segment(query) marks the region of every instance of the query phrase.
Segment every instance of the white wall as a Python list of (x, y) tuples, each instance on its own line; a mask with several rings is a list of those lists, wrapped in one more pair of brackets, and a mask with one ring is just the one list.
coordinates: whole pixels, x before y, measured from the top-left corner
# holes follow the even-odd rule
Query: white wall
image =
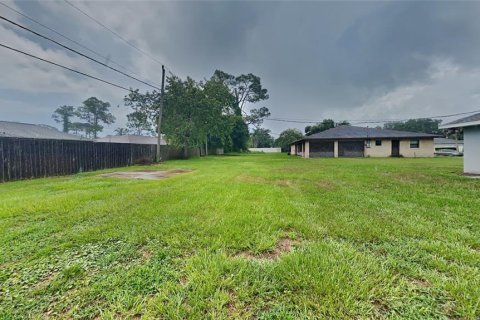
[(281, 148), (249, 148), (248, 150), (251, 152), (256, 152), (273, 153), (281, 153)]
[(464, 130), (464, 172), (469, 173), (480, 174), (480, 125), (475, 127), (465, 127)]

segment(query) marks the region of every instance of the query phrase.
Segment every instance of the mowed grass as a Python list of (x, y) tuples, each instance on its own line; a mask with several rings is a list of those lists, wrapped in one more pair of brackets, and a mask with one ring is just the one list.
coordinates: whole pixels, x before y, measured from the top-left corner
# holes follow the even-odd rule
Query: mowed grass
[[(456, 318), (474, 319), (480, 317), (480, 180), (460, 176), (463, 159), (445, 158), (423, 159), (303, 159), (281, 155), (251, 155), (210, 157), (181, 161), (170, 161), (162, 165), (105, 170), (70, 176), (0, 184), (0, 319), (38, 318), (121, 319), (209, 319), (238, 318), (242, 319), (391, 318), (433, 319)], [(98, 177), (100, 173), (144, 168), (161, 170), (181, 168), (192, 172), (157, 181)], [(292, 247), (279, 252), (278, 243), (290, 239)]]

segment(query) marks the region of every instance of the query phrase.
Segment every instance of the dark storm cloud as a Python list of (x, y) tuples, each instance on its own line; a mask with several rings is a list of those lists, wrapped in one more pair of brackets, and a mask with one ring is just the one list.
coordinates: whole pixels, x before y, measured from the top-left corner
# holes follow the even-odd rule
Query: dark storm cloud
[[(404, 117), (425, 116), (420, 112), (451, 113), (463, 105), (469, 111), (473, 105), (480, 105), (480, 89), (474, 85), (480, 76), (480, 3), (471, 2), (205, 2), (119, 2), (113, 7), (110, 2), (82, 2), (76, 3), (105, 23), (167, 64), (168, 68), (181, 76), (191, 76), (198, 80), (211, 76), (216, 68), (234, 74), (251, 72), (260, 76), (264, 85), (269, 91), (271, 99), (260, 104), (269, 107), (273, 115), (295, 118), (321, 119), (325, 117), (348, 118), (355, 112), (361, 115), (371, 112), (368, 117), (400, 116)], [(61, 2), (19, 2), (18, 7), (23, 11), (93, 47), (149, 77), (158, 80), (159, 66)], [(119, 103), (124, 93), (111, 90), (107, 92), (99, 86), (99, 94)], [(266, 126), (278, 131), (291, 125), (283, 123), (265, 122)], [(13, 89), (22, 90), (21, 74), (11, 74), (19, 82)], [(132, 85), (127, 80), (117, 77), (112, 79), (126, 85)], [(36, 73), (37, 83), (44, 83), (42, 74)], [(52, 89), (52, 106), (58, 105)], [(72, 94), (77, 101), (82, 91), (78, 91)], [(73, 81), (71, 86), (86, 86)], [(28, 90), (35, 92), (34, 86), (30, 83)], [(43, 49), (50, 49), (47, 44), (41, 43)], [(63, 57), (67, 62), (75, 57)], [(62, 103), (67, 100), (62, 91)], [(10, 72), (22, 71), (12, 67)], [(94, 69), (103, 75), (105, 71)], [(52, 51), (45, 50), (48, 57)]]

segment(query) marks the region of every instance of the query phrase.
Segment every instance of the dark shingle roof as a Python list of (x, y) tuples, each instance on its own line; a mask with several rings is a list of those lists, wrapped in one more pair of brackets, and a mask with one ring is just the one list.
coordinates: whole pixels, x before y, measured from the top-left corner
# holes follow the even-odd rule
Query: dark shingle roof
[(45, 125), (41, 125), (22, 123), (16, 122), (0, 121), (0, 137), (28, 138), (43, 139), (70, 140), (84, 140), (83, 138), (78, 136), (62, 132), (53, 127)]
[(304, 140), (326, 140), (349, 139), (363, 139), (390, 138), (428, 138), (441, 137), (438, 135), (429, 134), (423, 133), (402, 131), (383, 129), (372, 128), (352, 126), (339, 126), (334, 128), (318, 133), (305, 137)]
[(472, 115), (453, 121), (448, 123), (440, 126), (442, 128), (453, 128), (457, 126), (458, 124), (458, 127), (462, 127), (464, 126), (463, 124), (480, 122), (480, 113), (477, 113)]

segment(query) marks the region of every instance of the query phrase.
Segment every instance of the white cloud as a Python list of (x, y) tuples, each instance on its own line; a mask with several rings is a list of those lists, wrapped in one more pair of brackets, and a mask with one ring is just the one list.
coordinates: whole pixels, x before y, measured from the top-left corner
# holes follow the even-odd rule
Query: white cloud
[(480, 68), (463, 68), (455, 64), (449, 59), (433, 59), (429, 71), (429, 77), (421, 82), (415, 82), (409, 85), (400, 86), (384, 94), (371, 98), (359, 107), (342, 114), (346, 119), (363, 119), (367, 120), (394, 119), (402, 119), (420, 117), (430, 117), (455, 113), (459, 111), (472, 111), (480, 109), (480, 88), (477, 83), (480, 83)]

